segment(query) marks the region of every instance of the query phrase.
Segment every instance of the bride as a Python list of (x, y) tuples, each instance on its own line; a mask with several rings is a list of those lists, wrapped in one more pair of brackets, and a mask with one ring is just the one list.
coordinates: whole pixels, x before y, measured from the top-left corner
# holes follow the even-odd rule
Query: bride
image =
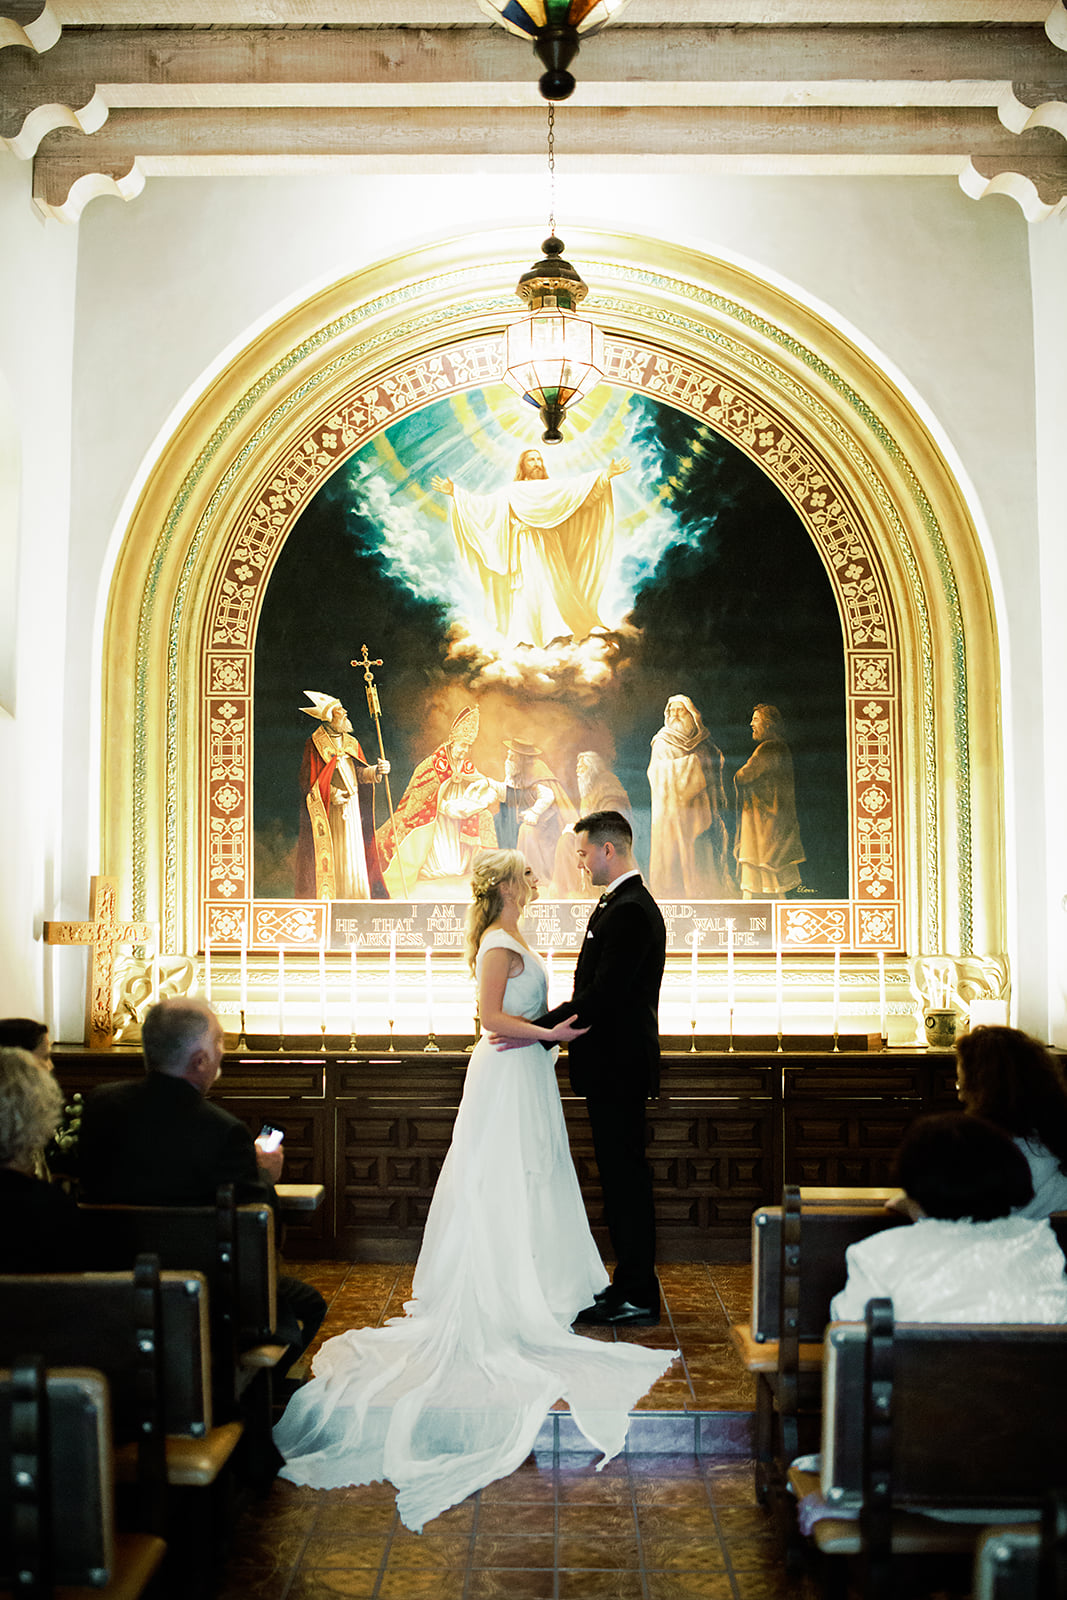
[[(555, 1074), (556, 1045), (584, 1033), (565, 1021), (548, 1030), (531, 1020), (546, 1010), (545, 964), (521, 937), (520, 916), (537, 892), (537, 880), (519, 852), (500, 849), (480, 852), (474, 860), (466, 942), (476, 980), (482, 1035), (471, 1057), (450, 1147), (433, 1196), (405, 1315), (375, 1329), (352, 1329), (324, 1343), (313, 1363), (314, 1380), (296, 1393), (274, 1432), (289, 1481), (329, 1489), (387, 1479), (395, 1485), (400, 1519), (415, 1531), (470, 1494), (515, 1470), (528, 1455), (554, 1401), (565, 1399), (578, 1428), (607, 1461), (624, 1446), (630, 1409), (674, 1361), (677, 1352), (596, 1340), (569, 1332), (571, 1321), (609, 1283), (587, 1223), (569, 1147)], [(487, 1040), (489, 1032), (529, 1045), (498, 1052)]]

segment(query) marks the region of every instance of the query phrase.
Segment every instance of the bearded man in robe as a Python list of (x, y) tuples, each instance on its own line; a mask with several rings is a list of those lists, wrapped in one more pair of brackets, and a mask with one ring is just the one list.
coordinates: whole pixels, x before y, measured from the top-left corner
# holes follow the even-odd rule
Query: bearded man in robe
[(375, 847), (372, 788), (390, 770), (388, 761), (368, 762), (353, 732), (347, 711), (338, 698), (316, 691), (303, 691), (312, 704), (299, 709), (321, 723), (305, 745), (299, 782), (303, 799), (296, 856), (296, 898), (346, 901), (388, 898)]
[(750, 723), (757, 748), (749, 760), (734, 776), (738, 823), (734, 851), (737, 861), (743, 898), (782, 897), (801, 886), (800, 864), (806, 859), (797, 819), (793, 763), (780, 713), (774, 705), (757, 704)]
[(531, 448), (520, 456), (514, 483), (492, 494), (472, 494), (447, 478), (433, 477), (432, 488), (452, 498), (452, 527), (458, 549), (480, 583), (485, 599), (486, 619), (507, 645), (545, 646), (557, 639), (581, 640), (603, 625), (598, 609), (613, 550), (614, 520), (611, 479), (630, 468), (628, 458), (613, 459), (606, 471), (560, 480), (549, 479), (540, 451)]
[(498, 803), (494, 782), (477, 771), (469, 755), (481, 722), (477, 706), (466, 707), (452, 722), (448, 739), (418, 765), (395, 811), (395, 818), (378, 830), (377, 846), (386, 885), (393, 899), (411, 898), (411, 892), (420, 880), (466, 879), (472, 858), (479, 849), (497, 847), (496, 833), (491, 811)]
[(672, 695), (666, 705), (663, 726), (653, 738), (648, 772), (652, 805), (652, 830), (650, 888), (658, 899), (718, 900), (736, 897), (737, 891), (730, 865), (722, 752), (712, 740), (694, 703), (685, 695)]

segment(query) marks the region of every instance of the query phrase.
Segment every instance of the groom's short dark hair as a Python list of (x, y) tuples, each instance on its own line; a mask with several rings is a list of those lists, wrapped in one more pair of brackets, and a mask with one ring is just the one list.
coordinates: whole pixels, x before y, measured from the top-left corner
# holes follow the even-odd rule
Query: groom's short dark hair
[(612, 810), (604, 810), (590, 813), (578, 819), (573, 826), (575, 835), (586, 834), (593, 845), (601, 845), (609, 841), (613, 843), (617, 849), (623, 849), (628, 852), (632, 849), (633, 835), (630, 823), (620, 812)]

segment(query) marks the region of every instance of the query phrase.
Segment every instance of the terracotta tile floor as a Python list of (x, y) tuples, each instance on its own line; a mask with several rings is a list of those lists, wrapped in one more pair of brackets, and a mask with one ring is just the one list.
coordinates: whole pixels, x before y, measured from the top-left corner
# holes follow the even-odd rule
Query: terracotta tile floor
[[(593, 1455), (569, 1448), (565, 1407), (543, 1432), (536, 1451), (519, 1470), (445, 1513), (416, 1537), (400, 1524), (388, 1483), (321, 1493), (280, 1482), (239, 1521), (221, 1600), (507, 1600), (807, 1600), (814, 1591), (785, 1577), (769, 1522), (754, 1501), (748, 1447), (752, 1390), (728, 1339), (729, 1312), (742, 1317), (748, 1306), (749, 1268), (699, 1264), (661, 1268), (667, 1315), (659, 1329), (633, 1330), (619, 1338), (681, 1348), (682, 1360), (640, 1404), (647, 1413), (631, 1426), (630, 1452), (596, 1472)], [(301, 1262), (298, 1271), (327, 1295), (330, 1307), (322, 1338), (399, 1313), (410, 1286), (411, 1267)]]

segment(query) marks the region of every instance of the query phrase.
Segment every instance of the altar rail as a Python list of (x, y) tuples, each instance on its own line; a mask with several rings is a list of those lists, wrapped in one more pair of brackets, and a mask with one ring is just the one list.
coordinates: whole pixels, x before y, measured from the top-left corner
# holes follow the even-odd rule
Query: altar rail
[[(752, 1210), (779, 1201), (783, 1182), (836, 1186), (886, 1184), (903, 1131), (920, 1114), (956, 1107), (953, 1054), (921, 1051), (854, 1053), (758, 1051), (699, 1053), (678, 1049), (665, 1054), (662, 1094), (649, 1108), (649, 1155), (654, 1175), (660, 1260), (746, 1260)], [(429, 1055), (405, 1042), (393, 1055), (384, 1050), (228, 1054), (214, 1097), (257, 1133), (265, 1120), (285, 1128), (286, 1182), (323, 1182), (327, 1197), (319, 1211), (288, 1226), (286, 1252), (292, 1258), (399, 1261), (415, 1259), (433, 1187), (448, 1147), (468, 1056), (457, 1047)], [(59, 1048), (55, 1070), (66, 1096), (144, 1070), (136, 1048), (118, 1047), (106, 1052)], [(574, 1160), (598, 1244), (606, 1250), (592, 1144), (583, 1101), (571, 1094), (563, 1064), (559, 1081)]]

